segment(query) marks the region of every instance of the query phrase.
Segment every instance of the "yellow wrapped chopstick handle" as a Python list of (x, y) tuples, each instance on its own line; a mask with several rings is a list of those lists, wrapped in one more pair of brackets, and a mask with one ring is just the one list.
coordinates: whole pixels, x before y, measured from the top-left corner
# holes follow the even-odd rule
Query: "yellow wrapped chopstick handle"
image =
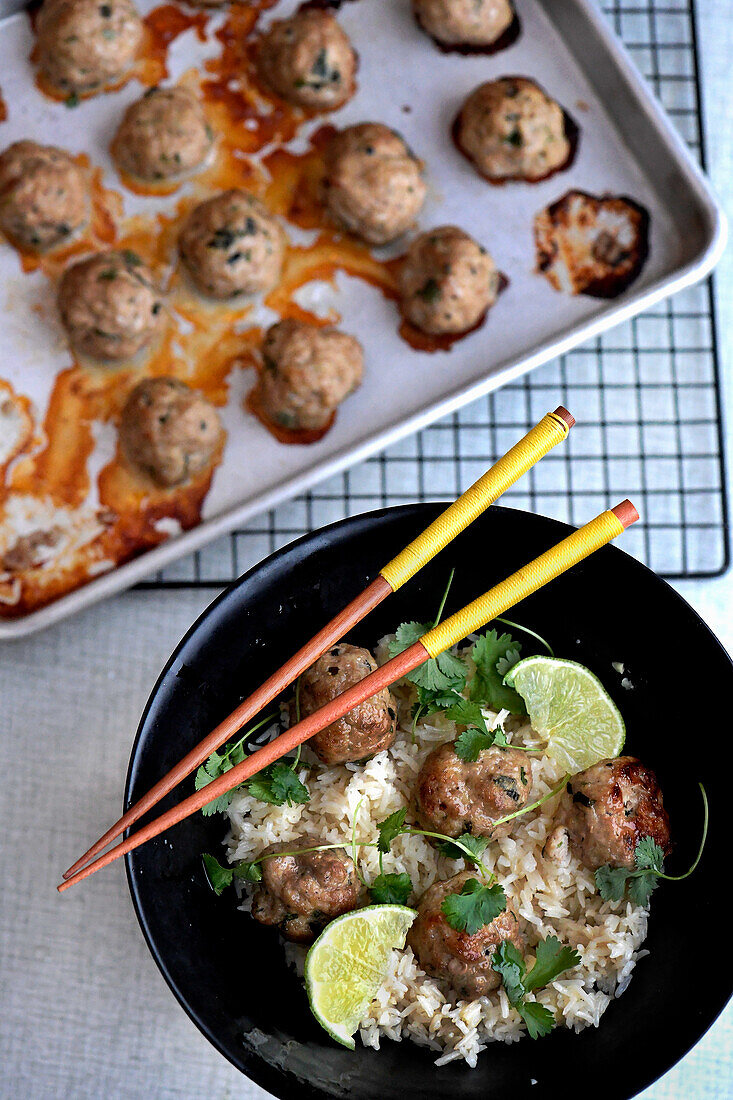
[(421, 534), (380, 571), (394, 592), (412, 577), (453, 539), (464, 530), (488, 507), (492, 504), (534, 464), (567, 436), (574, 420), (566, 410), (560, 409), (555, 412), (549, 413), (444, 512)]
[(437, 656), (567, 570), (622, 533), (625, 526), (613, 511), (606, 511), (452, 616), (422, 636), (420, 641), (432, 658)]

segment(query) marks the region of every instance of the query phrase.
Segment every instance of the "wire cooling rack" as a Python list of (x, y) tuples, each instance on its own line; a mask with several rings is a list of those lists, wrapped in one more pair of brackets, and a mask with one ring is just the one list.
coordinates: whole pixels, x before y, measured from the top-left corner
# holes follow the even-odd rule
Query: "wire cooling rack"
[[(690, 288), (664, 303), (440, 421), (348, 471), (319, 484), (314, 490), (264, 515), (170, 567), (142, 587), (220, 587), (269, 554), (308, 531), (353, 514), (404, 502), (449, 499), (459, 494), (544, 413), (561, 402), (579, 419), (566, 444), (549, 455), (503, 498), (508, 504), (578, 524), (627, 495), (639, 503), (643, 519), (626, 533), (623, 547), (662, 575), (672, 578), (717, 576), (729, 566), (719, 381), (712, 282)], [(694, 0), (603, 0), (602, 7), (703, 167), (704, 160)]]

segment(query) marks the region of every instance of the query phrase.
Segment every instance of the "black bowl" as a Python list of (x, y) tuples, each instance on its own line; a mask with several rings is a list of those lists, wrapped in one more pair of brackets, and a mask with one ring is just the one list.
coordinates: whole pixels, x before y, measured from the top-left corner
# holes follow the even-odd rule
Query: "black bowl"
[[(457, 1062), (436, 1070), (431, 1052), (410, 1042), (384, 1042), (379, 1053), (359, 1047), (352, 1053), (332, 1042), (310, 1015), (304, 990), (286, 965), (277, 935), (236, 910), (233, 893), (216, 898), (205, 881), (200, 853), (217, 852), (225, 831), (222, 817), (193, 816), (128, 857), (128, 879), (138, 919), (155, 960), (181, 1005), (214, 1046), (243, 1072), (277, 1097), (409, 1100), (444, 1094), (478, 1099), (564, 1096), (587, 1085), (596, 1099), (631, 1097), (680, 1059), (712, 1023), (733, 991), (731, 974), (720, 964), (696, 965), (717, 934), (721, 917), (719, 869), (725, 865), (726, 809), (731, 799), (722, 755), (713, 766), (713, 736), (705, 720), (727, 713), (733, 686), (733, 667), (723, 648), (692, 609), (666, 583), (618, 549), (609, 546), (514, 609), (510, 616), (549, 638), (557, 655), (579, 660), (598, 675), (621, 708), (628, 730), (627, 747), (657, 771), (671, 817), (675, 850), (668, 864), (673, 872), (689, 866), (699, 841), (702, 815), (697, 780), (704, 780), (710, 800), (710, 831), (703, 860), (690, 880), (663, 884), (654, 896), (647, 945), (652, 954), (639, 963), (627, 992), (610, 1005), (599, 1026), (577, 1035), (560, 1028), (542, 1040), (490, 1045), (474, 1071)], [(189, 632), (163, 671), (144, 713), (132, 754), (124, 799), (131, 804), (344, 604), (441, 509), (435, 505), (414, 505), (348, 519), (302, 539), (256, 567), (214, 602)], [(352, 640), (369, 646), (403, 620), (431, 618), (451, 567), (457, 567), (447, 611), (455, 610), (566, 535), (570, 529), (554, 520), (494, 507), (403, 589), (389, 599), (353, 632)], [(634, 688), (625, 690), (612, 662), (622, 662)], [(191, 780), (161, 804), (166, 809), (193, 788)]]

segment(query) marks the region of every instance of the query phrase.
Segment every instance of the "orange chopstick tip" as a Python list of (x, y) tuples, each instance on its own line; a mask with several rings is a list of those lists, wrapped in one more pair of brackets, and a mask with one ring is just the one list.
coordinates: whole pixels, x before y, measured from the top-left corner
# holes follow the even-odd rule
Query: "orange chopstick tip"
[(640, 516), (636, 508), (630, 500), (626, 499), (611, 509), (613, 513), (619, 520), (625, 529), (639, 520)]
[(564, 421), (564, 422), (570, 430), (576, 423), (575, 419), (571, 413), (563, 406), (558, 406), (554, 411), (554, 415)]

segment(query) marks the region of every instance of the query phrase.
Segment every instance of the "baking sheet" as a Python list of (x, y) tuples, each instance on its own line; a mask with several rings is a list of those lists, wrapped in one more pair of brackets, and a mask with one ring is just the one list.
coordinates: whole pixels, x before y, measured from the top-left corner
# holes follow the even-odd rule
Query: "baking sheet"
[[(420, 226), (456, 221), (485, 243), (512, 282), (483, 329), (445, 354), (414, 353), (397, 336), (395, 306), (362, 282), (339, 275), (335, 287), (313, 283), (301, 296), (318, 313), (334, 308), (366, 347), (367, 367), (363, 388), (342, 409), (334, 428), (323, 441), (310, 447), (283, 447), (241, 410), (242, 396), (252, 384), (251, 371), (232, 374), (224, 420), (229, 436), (224, 463), (217, 472), (203, 511), (205, 523), (38, 613), (0, 625), (0, 636), (42, 625), (94, 597), (129, 583), (264, 508), (477, 395), (499, 385), (704, 272), (713, 262), (722, 237), (713, 206), (676, 138), (663, 129), (654, 106), (637, 100), (635, 127), (630, 128), (628, 100), (641, 94), (635, 79), (611, 47), (600, 65), (582, 59), (591, 76), (614, 74), (623, 78), (610, 102), (623, 108), (620, 124), (643, 155), (645, 130), (651, 127), (656, 139), (655, 163), (642, 166), (625, 143), (569, 48), (546, 13), (536, 4), (518, 1), (524, 31), (515, 46), (490, 58), (441, 54), (414, 25), (408, 5), (400, 0), (361, 0), (343, 6), (339, 16), (361, 54), (360, 89), (355, 99), (331, 119), (339, 126), (373, 117), (398, 128), (428, 165), (429, 193)], [(508, 74), (532, 75), (574, 115), (582, 130), (579, 154), (571, 170), (539, 184), (489, 188), (454, 149), (447, 133), (464, 95), (481, 80)], [(536, 211), (572, 187), (629, 194), (651, 211), (651, 258), (637, 283), (616, 303), (565, 298), (533, 272), (532, 220)], [(30, 85), (27, 58), (32, 42), (25, 16), (8, 20), (0, 32), (1, 86), (11, 117), (0, 129), (3, 145), (25, 135), (78, 150), (81, 129), (91, 138), (84, 146), (95, 163), (104, 166), (108, 185), (120, 189), (105, 146), (125, 105), (139, 95), (139, 85), (88, 101), (72, 112), (48, 102)], [(20, 392), (28, 394), (42, 417), (53, 374), (70, 363), (44, 277), (20, 275), (16, 256), (7, 247), (0, 250), (0, 275), (4, 291), (3, 373)], [(598, 35), (604, 34), (592, 12), (579, 2), (547, 2), (547, 11), (562, 23), (573, 15)], [(179, 76), (202, 51), (190, 32), (175, 43), (170, 56), (171, 78)], [(92, 460), (96, 469), (111, 454), (114, 433), (103, 430)], [(125, 194), (126, 211), (159, 210), (167, 200), (144, 200)], [(296, 8), (293, 0), (283, 0), (262, 22)], [(264, 311), (248, 323), (269, 323), (275, 316)], [(294, 147), (303, 147), (306, 127)], [(289, 227), (293, 240), (304, 235)]]

